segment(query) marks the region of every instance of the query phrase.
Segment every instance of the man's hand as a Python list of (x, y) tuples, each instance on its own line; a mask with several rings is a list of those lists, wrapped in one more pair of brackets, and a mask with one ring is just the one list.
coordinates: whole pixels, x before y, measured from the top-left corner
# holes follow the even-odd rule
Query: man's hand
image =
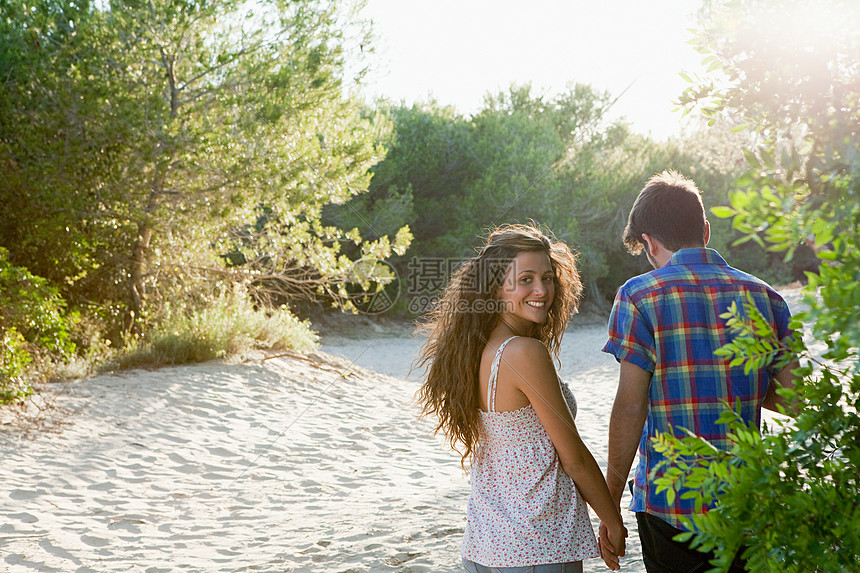
[(599, 549), (601, 557), (606, 565), (611, 570), (617, 570), (621, 569), (619, 557), (625, 556), (625, 540), (628, 535), (626, 528), (623, 525), (611, 531), (602, 521), (599, 527)]

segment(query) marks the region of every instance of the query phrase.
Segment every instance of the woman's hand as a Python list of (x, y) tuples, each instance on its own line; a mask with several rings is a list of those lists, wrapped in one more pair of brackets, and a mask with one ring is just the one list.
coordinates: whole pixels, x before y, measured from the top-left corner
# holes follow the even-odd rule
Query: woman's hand
[(617, 570), (621, 569), (619, 557), (625, 556), (625, 540), (628, 535), (626, 528), (620, 524), (610, 529), (602, 521), (599, 528), (599, 549), (601, 557), (606, 565), (610, 570)]

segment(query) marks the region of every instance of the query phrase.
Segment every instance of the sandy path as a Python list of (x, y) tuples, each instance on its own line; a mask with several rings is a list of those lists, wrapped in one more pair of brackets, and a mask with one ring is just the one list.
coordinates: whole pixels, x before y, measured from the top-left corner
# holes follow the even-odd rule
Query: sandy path
[[(418, 380), (391, 377), (357, 368), (348, 378), (299, 360), (286, 358), (247, 364), (214, 363), (101, 377), (49, 389), (57, 393), (59, 423), (50, 431), (22, 433), (16, 424), (0, 425), (0, 500), (0, 571), (426, 571), (460, 571), (458, 553), (468, 487), (457, 456), (431, 435), (431, 421), (419, 419), (412, 401)], [(364, 352), (357, 362), (404, 377), (419, 341), (384, 337), (324, 347), (351, 359)], [(600, 445), (610, 401), (578, 388), (581, 427), (592, 445)], [(581, 369), (574, 341), (585, 347), (584, 332), (568, 337), (563, 369)], [(584, 384), (597, 388), (613, 366), (611, 360), (583, 373)], [(603, 570), (596, 560), (589, 563), (587, 570)], [(599, 333), (587, 331), (595, 344)]]
[(211, 364), (101, 377), (76, 384), (62, 406), (76, 410), (61, 432), (20, 437), (8, 430), (2, 433), (3, 465), (0, 480), (0, 569), (15, 571), (444, 571), (452, 559), (447, 539), (459, 533), (460, 520), (448, 522), (434, 508), (459, 493), (460, 472), (455, 459), (429, 437), (428, 424), (418, 422), (405, 405), (412, 392), (402, 382), (383, 376), (356, 375), (346, 378), (295, 360), (274, 360), (264, 366)]
[[(151, 371), (140, 370), (47, 388), (44, 395), (55, 400), (50, 428), (27, 432), (0, 410), (0, 570), (16, 572), (53, 571), (99, 572), (110, 571), (451, 572), (460, 571), (458, 552), (469, 488), (457, 456), (431, 435), (431, 421), (419, 419), (412, 399), (418, 386), (418, 375), (406, 376), (421, 341), (381, 329), (363, 340), (325, 339), (323, 350), (348, 360), (331, 359), (320, 369), (306, 361), (287, 358), (241, 364), (210, 363)], [(574, 328), (563, 340), (561, 374), (579, 399), (578, 429), (601, 465), (605, 467), (608, 420), (618, 372), (614, 359), (600, 352), (605, 336), (602, 325)], [(633, 518), (624, 516), (631, 533), (624, 571), (643, 572)], [(606, 571), (600, 560), (589, 560), (585, 571)]]

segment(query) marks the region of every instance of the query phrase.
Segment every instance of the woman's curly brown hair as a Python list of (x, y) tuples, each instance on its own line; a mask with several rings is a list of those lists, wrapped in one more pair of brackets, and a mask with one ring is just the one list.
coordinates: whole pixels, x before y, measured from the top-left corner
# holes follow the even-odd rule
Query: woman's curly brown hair
[(449, 281), (441, 298), (419, 327), (428, 332), (428, 338), (422, 348), (415, 368), (427, 368), (424, 382), (418, 393), (423, 415), (434, 414), (439, 418), (434, 432), (443, 431), (452, 447), (462, 455), (462, 465), (475, 453), (480, 427), (480, 392), (479, 369), (483, 350), (500, 314), (497, 293), (513, 260), (519, 253), (541, 251), (549, 256), (553, 272), (555, 295), (546, 320), (535, 332), (534, 337), (540, 340), (558, 357), (561, 338), (571, 316), (577, 311), (582, 285), (575, 264), (576, 258), (567, 245), (550, 238), (533, 225), (506, 225), (493, 230), (479, 254), (458, 268)]

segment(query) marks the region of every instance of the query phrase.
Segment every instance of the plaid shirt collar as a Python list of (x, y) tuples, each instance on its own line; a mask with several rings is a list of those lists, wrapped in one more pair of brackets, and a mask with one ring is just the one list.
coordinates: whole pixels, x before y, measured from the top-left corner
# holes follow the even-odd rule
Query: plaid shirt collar
[(727, 266), (729, 265), (716, 250), (703, 247), (704, 248), (685, 248), (674, 252), (665, 266), (678, 265), (684, 265), (705, 264)]

